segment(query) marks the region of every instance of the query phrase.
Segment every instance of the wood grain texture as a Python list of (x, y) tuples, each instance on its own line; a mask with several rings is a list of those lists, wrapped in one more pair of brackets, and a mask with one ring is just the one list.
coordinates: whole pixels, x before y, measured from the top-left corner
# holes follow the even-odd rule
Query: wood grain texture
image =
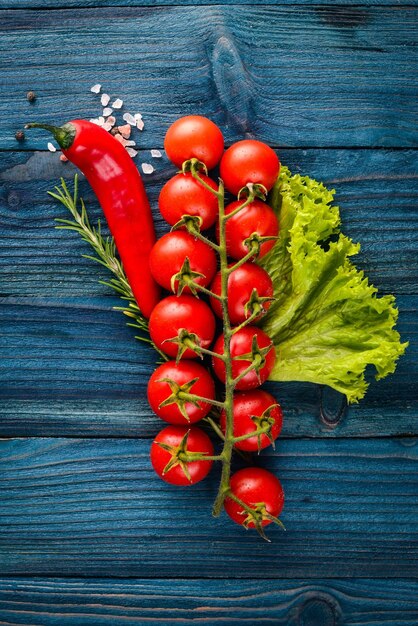
[[(362, 0), (361, 4), (358, 0), (344, 0), (344, 2), (335, 3), (331, 0), (299, 0), (295, 3), (291, 0), (264, 0), (260, 1), (246, 0), (223, 0), (222, 4), (220, 0), (182, 0), (181, 6), (239, 5), (264, 6), (285, 6), (289, 5), (294, 7), (305, 6), (326, 6), (331, 5), (332, 8), (328, 9), (335, 19), (340, 19), (347, 27), (354, 26), (361, 20), (365, 8), (372, 6), (391, 6), (396, 7), (413, 5), (412, 0)], [(53, 8), (60, 9), (98, 8), (98, 0), (0, 0), (0, 9), (49, 9)], [(179, 0), (101, 0), (100, 7), (152, 7), (179, 6)]]
[[(416, 70), (417, 8), (412, 6), (338, 8), (277, 6), (213, 5), (190, 7), (122, 7), (43, 11), (5, 10), (0, 15), (0, 57), (3, 69), (0, 79), (0, 148), (15, 149), (14, 131), (30, 118), (61, 123), (75, 117), (91, 117), (97, 114), (97, 98), (89, 92), (90, 85), (100, 81), (107, 92), (124, 98), (126, 106), (143, 113), (148, 125), (141, 140), (144, 147), (161, 146), (167, 125), (186, 113), (206, 114), (222, 125), (228, 141), (240, 138), (244, 132), (276, 146), (416, 146), (417, 91), (415, 78)], [(31, 148), (46, 147), (46, 141), (40, 134), (32, 133), (26, 144)], [(30, 88), (39, 94), (33, 107), (24, 98)], [(244, 101), (236, 95), (243, 90), (246, 95)]]
[[(112, 310), (112, 304), (118, 304), (118, 298), (86, 298), (64, 299), (4, 298), (0, 307), (0, 436), (112, 436), (149, 437), (154, 435), (160, 424), (152, 413), (146, 399), (147, 381), (156, 364), (156, 352), (134, 339), (134, 331), (126, 326), (123, 315)], [(270, 383), (266, 386), (276, 395), (283, 407), (286, 416), (283, 434), (287, 437), (313, 437), (382, 436), (417, 433), (416, 404), (418, 377), (417, 365), (418, 341), (416, 322), (418, 304), (416, 295), (397, 298), (400, 309), (399, 329), (404, 340), (410, 340), (410, 346), (398, 366), (396, 373), (383, 381), (372, 383), (365, 399), (358, 405), (352, 406), (334, 428), (321, 420), (319, 389), (316, 385), (292, 383)], [(327, 390), (323, 404), (331, 419), (338, 409), (342, 396)]]
[[(64, 215), (63, 210), (45, 194), (63, 175), (71, 181), (75, 171), (70, 164), (62, 165), (56, 153), (4, 153), (0, 178), (0, 291), (3, 295), (0, 317), (1, 334), (0, 403), (2, 414), (0, 433), (4, 436), (153, 436), (156, 423), (145, 400), (146, 381), (155, 364), (155, 354), (133, 339), (134, 331), (125, 327), (123, 316), (111, 309), (120, 302), (98, 280), (108, 276), (100, 267), (80, 256), (89, 250), (75, 234), (54, 230), (54, 217)], [(344, 231), (363, 244), (358, 263), (383, 292), (407, 293), (416, 291), (417, 277), (416, 231), (413, 227), (418, 194), (416, 154), (412, 151), (280, 150), (281, 159), (296, 172), (307, 173), (338, 189), (336, 200), (341, 204)], [(373, 385), (366, 398), (358, 407), (353, 407), (336, 428), (331, 428), (320, 419), (318, 388), (311, 385), (285, 384), (272, 386), (286, 410), (285, 436), (383, 436), (416, 433), (414, 398), (416, 394), (416, 298), (404, 297), (398, 300), (401, 309), (400, 328), (403, 338), (412, 342), (395, 375), (383, 383)], [(173, 171), (165, 160), (154, 161), (158, 170), (146, 180), (159, 235), (165, 230), (157, 209), (158, 191)], [(80, 184), (93, 220), (100, 216), (100, 210), (86, 182)], [(327, 412), (333, 414), (340, 401), (327, 395)], [(149, 153), (144, 151), (137, 160), (149, 159)]]
[[(378, 150), (279, 150), (280, 159), (294, 172), (309, 175), (337, 190), (336, 202), (340, 205), (344, 232), (362, 245), (361, 253), (356, 257), (356, 265), (366, 270), (371, 281), (384, 293), (418, 293), (417, 253), (418, 245), (418, 153), (411, 150), (390, 151)], [(66, 210), (46, 195), (47, 191), (57, 184), (62, 175), (71, 183), (76, 170), (70, 165), (60, 163), (58, 154), (11, 152), (2, 154), (0, 170), (0, 294), (7, 295), (66, 297), (109, 294), (109, 289), (99, 284), (98, 280), (105, 275), (100, 267), (80, 256), (88, 250), (76, 234), (55, 230), (54, 217), (66, 217)], [(165, 159), (151, 159), (148, 151), (142, 151), (137, 158), (137, 164), (152, 160), (157, 171), (144, 179), (153, 209), (158, 236), (169, 228), (162, 222), (157, 203), (159, 191), (174, 171)], [(80, 186), (94, 223), (101, 215), (101, 211), (87, 182), (83, 181)]]
[(151, 470), (148, 454), (149, 442), (142, 440), (105, 440), (23, 439), (0, 441), (0, 487), (2, 495), (0, 514), (0, 570), (4, 574), (107, 576), (256, 578), (385, 577), (389, 571), (394, 578), (415, 576), (418, 561), (417, 542), (418, 485), (416, 440), (304, 440), (280, 442), (275, 453), (262, 454), (257, 462), (275, 472), (282, 480), (287, 497), (282, 519), (288, 529), (286, 533), (275, 527), (271, 531), (271, 544), (233, 524), (225, 514), (215, 521), (209, 513), (216, 490), (218, 467), (212, 471), (210, 479), (189, 489), (177, 489), (160, 481)]
[(373, 626), (377, 624), (391, 626), (415, 626), (418, 613), (418, 582), (414, 580), (376, 580), (370, 579), (338, 580), (266, 580), (253, 582), (245, 580), (165, 580), (49, 579), (0, 579), (0, 625), (28, 624), (43, 626), (73, 626), (94, 626), (121, 623), (127, 626), (149, 623), (159, 626), (177, 624), (188, 626), (198, 623), (217, 624), (256, 624), (260, 626), (338, 626)]

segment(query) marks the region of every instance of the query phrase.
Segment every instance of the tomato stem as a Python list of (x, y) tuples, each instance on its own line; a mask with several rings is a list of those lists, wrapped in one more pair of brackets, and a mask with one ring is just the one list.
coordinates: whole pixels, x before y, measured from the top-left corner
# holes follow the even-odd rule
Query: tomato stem
[(191, 401), (202, 402), (216, 406), (222, 409), (224, 408), (224, 402), (216, 401), (218, 400), (206, 398), (192, 393), (180, 391), (178, 395), (183, 400), (193, 402)]
[[(213, 507), (212, 512), (215, 517), (219, 516), (223, 508), (225, 498), (230, 494), (231, 459), (235, 441), (233, 423), (233, 395), (237, 383), (247, 373), (259, 367), (259, 361), (258, 356), (250, 357), (252, 362), (239, 377), (234, 378), (232, 368), (231, 340), (236, 330), (232, 328), (228, 308), (228, 283), (229, 275), (236, 269), (255, 256), (257, 252), (252, 245), (246, 255), (232, 266), (228, 267), (228, 259), (226, 239), (226, 221), (249, 205), (255, 199), (255, 192), (251, 187), (246, 199), (231, 213), (225, 214), (225, 198), (223, 182), (220, 178), (217, 191), (208, 186), (199, 175), (200, 167), (197, 161), (192, 160), (188, 166), (192, 176), (217, 197), (219, 216), (219, 243), (216, 247), (212, 244), (220, 257), (221, 291), (219, 298), (222, 306), (224, 349), (222, 355), (214, 354), (209, 350), (200, 350), (205, 354), (209, 354), (223, 361), (225, 366), (225, 401), (214, 405), (223, 409), (225, 416), (225, 433), (221, 432), (219, 428), (213, 420), (208, 419), (209, 423), (223, 440), (223, 450), (219, 456), (222, 463), (221, 477), (217, 495)], [(241, 325), (241, 328), (257, 317), (257, 312), (249, 317), (248, 321)], [(251, 436), (265, 434), (265, 430), (257, 429)], [(251, 510), (242, 503), (249, 514)]]

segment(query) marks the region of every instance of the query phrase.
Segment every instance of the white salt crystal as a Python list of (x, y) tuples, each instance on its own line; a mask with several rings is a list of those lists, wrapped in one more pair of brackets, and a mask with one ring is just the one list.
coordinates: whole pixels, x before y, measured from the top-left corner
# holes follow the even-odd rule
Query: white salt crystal
[(101, 88), (101, 84), (95, 84), (95, 85), (91, 87), (90, 91), (96, 94), (98, 94), (100, 92)]
[(123, 104), (123, 100), (122, 100), (118, 98), (112, 103), (112, 107), (116, 109), (118, 109), (122, 108)]
[(133, 158), (139, 153), (131, 147), (127, 147), (126, 149), (129, 155)]
[(137, 112), (134, 116), (135, 122), (137, 122), (137, 121), (142, 119), (142, 114), (138, 113)]
[(135, 146), (135, 141), (131, 140), (126, 140), (125, 145), (128, 146)]
[(97, 118), (93, 118), (89, 120), (92, 123), (98, 125), (100, 125), (99, 120)]
[(102, 126), (103, 129), (107, 131), (110, 131), (112, 128), (113, 127), (111, 123), (107, 122), (105, 122)]
[(113, 116), (109, 116), (107, 120), (107, 122), (111, 124), (113, 126), (114, 126), (116, 122), (116, 118)]
[(127, 141), (121, 134), (117, 134), (113, 136), (115, 137), (115, 139), (121, 143), (124, 147), (126, 145), (126, 141)]
[(103, 116), (106, 117), (110, 116), (113, 111), (113, 109), (109, 107), (105, 107), (103, 110)]
[(128, 124), (120, 126), (118, 126), (118, 130), (122, 135), (123, 137), (127, 139), (130, 137), (131, 131), (131, 127), (128, 122)]
[(48, 142), (47, 146), (49, 151), (52, 152), (56, 152), (56, 147), (50, 142)]
[(151, 156), (155, 158), (160, 158), (162, 157), (162, 153), (157, 149), (152, 149), (151, 152)]
[(136, 123), (136, 127), (141, 131), (142, 131), (144, 127), (144, 123), (142, 119), (138, 119)]
[(123, 116), (123, 120), (125, 121), (132, 126), (136, 126), (136, 122), (135, 117), (131, 114), (129, 113), (125, 113)]
[(150, 174), (154, 172), (154, 167), (150, 164), (146, 163), (142, 163), (141, 166), (142, 170), (144, 174)]
[(103, 126), (103, 125), (105, 122), (105, 121), (104, 117), (100, 116), (99, 116), (97, 120), (98, 125)]
[(110, 96), (108, 94), (104, 93), (103, 93), (101, 97), (101, 105), (104, 107), (106, 107), (108, 104), (110, 100)]

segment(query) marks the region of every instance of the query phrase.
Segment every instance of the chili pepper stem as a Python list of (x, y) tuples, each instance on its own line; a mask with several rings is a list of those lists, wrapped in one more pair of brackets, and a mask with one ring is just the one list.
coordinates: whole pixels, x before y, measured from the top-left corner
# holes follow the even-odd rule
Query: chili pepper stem
[(71, 147), (74, 141), (76, 133), (75, 127), (70, 123), (65, 124), (59, 127), (53, 125), (33, 122), (25, 124), (25, 129), (34, 128), (38, 128), (46, 130), (51, 133), (61, 148), (65, 150)]

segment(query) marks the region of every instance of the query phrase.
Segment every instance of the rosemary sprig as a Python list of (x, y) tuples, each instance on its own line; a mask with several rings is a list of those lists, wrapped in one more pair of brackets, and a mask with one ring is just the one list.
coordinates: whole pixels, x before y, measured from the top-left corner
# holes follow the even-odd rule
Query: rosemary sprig
[(54, 220), (58, 223), (57, 229), (71, 230), (77, 232), (85, 242), (91, 246), (95, 254), (91, 255), (83, 254), (83, 257), (99, 263), (108, 269), (114, 276), (108, 281), (99, 281), (100, 283), (112, 288), (127, 304), (123, 306), (113, 308), (120, 311), (133, 320), (127, 324), (139, 330), (141, 334), (137, 335), (136, 339), (150, 344), (167, 361), (167, 357), (155, 345), (149, 337), (148, 322), (141, 312), (134, 297), (121, 263), (118, 257), (115, 243), (113, 237), (108, 236), (104, 237), (101, 232), (101, 224), (99, 219), (96, 227), (91, 225), (83, 199), (78, 196), (78, 174), (74, 178), (74, 190), (72, 195), (62, 177), (61, 185), (55, 187), (53, 191), (48, 191), (49, 195), (63, 204), (71, 214), (71, 219), (58, 218)]

